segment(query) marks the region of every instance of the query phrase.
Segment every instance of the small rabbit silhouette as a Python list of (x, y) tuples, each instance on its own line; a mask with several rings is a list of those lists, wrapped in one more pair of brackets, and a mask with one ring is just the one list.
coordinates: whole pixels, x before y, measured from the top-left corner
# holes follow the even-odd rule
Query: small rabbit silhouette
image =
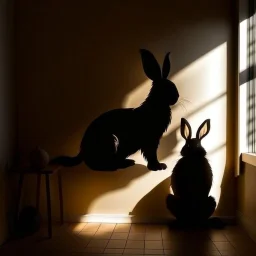
[(170, 106), (175, 104), (178, 100), (179, 94), (175, 84), (167, 79), (170, 69), (169, 53), (166, 54), (163, 64), (162, 71), (157, 61), (152, 53), (145, 49), (141, 49), (140, 52), (144, 71), (148, 78), (153, 81), (151, 89), (145, 101), (138, 108), (117, 109), (109, 111), (101, 115), (90, 124), (85, 133), (80, 146), (80, 152), (76, 157), (61, 156), (54, 159), (50, 163), (66, 166), (74, 166), (79, 164), (83, 161), (87, 166), (93, 170), (98, 170), (102, 171), (115, 170), (121, 168), (126, 168), (135, 164), (135, 160), (126, 158), (140, 149), (147, 162), (147, 166), (149, 170), (162, 170), (167, 168), (166, 164), (158, 162), (157, 153), (157, 149), (162, 135), (167, 129), (171, 121), (171, 110)]
[(192, 132), (191, 126), (185, 118), (182, 118), (180, 128), (182, 137), (187, 141), (182, 148), (181, 153), (182, 158), (179, 159), (173, 170), (171, 177), (171, 185), (174, 195), (169, 194), (166, 199), (167, 207), (178, 220), (190, 222), (207, 220), (214, 212), (216, 205), (215, 199), (209, 195), (210, 190), (212, 185), (213, 177), (211, 166), (206, 158), (206, 152), (201, 144), (201, 140), (210, 132), (210, 119), (205, 120), (198, 129), (196, 134), (196, 138), (191, 138)]

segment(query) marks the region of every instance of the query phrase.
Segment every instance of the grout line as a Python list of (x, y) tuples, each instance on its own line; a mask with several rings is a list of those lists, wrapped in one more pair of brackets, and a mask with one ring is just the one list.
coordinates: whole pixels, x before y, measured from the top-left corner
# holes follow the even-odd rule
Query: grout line
[(124, 255), (124, 252), (128, 241), (129, 233), (128, 236), (126, 240), (125, 244), (122, 255)]
[(163, 256), (164, 254), (165, 256), (164, 251), (165, 253), (164, 248), (163, 237), (162, 233), (163, 229), (161, 229), (161, 236), (162, 246), (163, 250), (162, 248), (163, 252)]
[[(228, 243), (232, 246), (234, 250), (237, 254), (237, 256), (239, 256), (239, 255), (236, 249), (231, 243), (232, 242), (226, 241)], [(213, 241), (213, 243), (217, 250), (220, 254), (221, 255), (222, 255), (221, 251), (219, 249), (214, 243)], [(221, 250), (224, 251), (226, 250)], [(223, 242), (225, 242), (224, 240)]]
[(105, 254), (105, 252), (109, 243), (111, 239), (108, 239), (108, 241), (103, 251), (103, 254)]
[(96, 234), (99, 229), (99, 227), (102, 225), (100, 224), (97, 229), (93, 235), (90, 239), (90, 240), (86, 246), (84, 247), (86, 248), (90, 248), (88, 246), (89, 244), (94, 238)]
[(93, 236), (95, 236), (95, 235), (98, 231), (100, 227), (102, 224), (102, 222), (98, 227), (96, 231)]
[(88, 222), (86, 222), (84, 226), (80, 231), (81, 232), (78, 232), (79, 235), (86, 226), (87, 226)]

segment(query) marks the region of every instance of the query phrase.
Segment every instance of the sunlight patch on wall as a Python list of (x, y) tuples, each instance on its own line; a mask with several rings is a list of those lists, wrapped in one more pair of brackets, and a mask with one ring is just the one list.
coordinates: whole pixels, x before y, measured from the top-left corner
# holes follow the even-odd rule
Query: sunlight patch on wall
[[(200, 111), (201, 106), (226, 93), (227, 57), (227, 44), (224, 43), (195, 61), (191, 64), (169, 78), (172, 81), (176, 84), (181, 98), (188, 100), (183, 103), (186, 109), (184, 110), (180, 103), (179, 103), (172, 107), (172, 122), (164, 136), (166, 136), (172, 131), (180, 127), (180, 117), (187, 116), (192, 112), (196, 111)], [(137, 107), (144, 101), (148, 94), (151, 87), (151, 82), (148, 78), (145, 82), (133, 90), (125, 97), (123, 105), (124, 108)]]
[(248, 150), (247, 142), (246, 138), (247, 130), (247, 83), (243, 83), (245, 84), (239, 86), (239, 152), (247, 152)]
[[(250, 68), (249, 65), (248, 56), (249, 52), (248, 47), (248, 29), (249, 23), (252, 23), (252, 19), (256, 17), (253, 16), (241, 22), (239, 26), (239, 66), (240, 78), (243, 71), (245, 74), (245, 80), (242, 82), (240, 82), (244, 84), (239, 84), (239, 104), (238, 102), (239, 110), (239, 124), (238, 122), (239, 130), (239, 147), (238, 154), (237, 158), (239, 159), (241, 153), (244, 152), (248, 152), (248, 148), (246, 136), (247, 136), (247, 122), (248, 124), (247, 117), (248, 105), (247, 103), (248, 99), (247, 92), (249, 73), (248, 69)], [(254, 44), (251, 44), (252, 48)], [(253, 51), (253, 49), (249, 50)]]
[[(148, 171), (148, 173), (132, 181), (124, 188), (113, 191), (108, 192), (102, 195), (93, 201), (90, 205), (88, 212), (90, 214), (95, 214), (99, 213), (99, 209), (104, 209), (104, 214), (129, 214), (133, 209), (138, 202), (140, 200), (147, 194), (157, 185), (170, 176), (170, 172), (168, 168), (168, 170), (155, 172)], [(136, 166), (130, 168), (131, 171), (136, 171)], [(131, 169), (134, 168), (134, 170)]]
[(247, 19), (243, 21), (242, 21), (239, 26), (239, 72), (242, 72), (248, 68), (247, 58), (248, 50), (247, 44), (248, 44), (247, 36), (248, 24), (248, 19)]
[[(134, 216), (127, 214), (89, 214), (85, 215), (80, 218), (80, 222), (86, 222), (103, 223), (132, 223), (132, 217)], [(109, 230), (108, 232), (112, 232), (112, 230)], [(104, 231), (107, 232), (105, 229)]]
[[(202, 144), (208, 153), (208, 158), (212, 167), (214, 175), (214, 183), (211, 192), (218, 202), (220, 195), (220, 187), (224, 173), (226, 158), (226, 102), (227, 48), (227, 44), (224, 43), (192, 63), (188, 66), (170, 78), (177, 86), (181, 97), (188, 99), (192, 103), (185, 103), (186, 110), (177, 106), (173, 107), (172, 122), (168, 130), (160, 142), (159, 151), (161, 151), (161, 144), (169, 153), (161, 159), (161, 162), (165, 162), (168, 166), (167, 170), (155, 172), (151, 171), (129, 183), (126, 187), (103, 194), (92, 202), (88, 210), (89, 214), (99, 213), (99, 209), (106, 209), (110, 213), (129, 214), (140, 200), (160, 183), (170, 176), (173, 168), (176, 162), (179, 158), (179, 153), (185, 141), (181, 137), (179, 129), (181, 116), (187, 118), (192, 127), (194, 137), (198, 126), (207, 118), (211, 118), (211, 132), (203, 139)], [(128, 94), (124, 101), (123, 108), (136, 107), (140, 105), (147, 95), (151, 86), (151, 80), (144, 83)], [(147, 165), (140, 152), (131, 156), (138, 164)], [(164, 155), (165, 151), (160, 154)], [(130, 168), (136, 168), (136, 166)]]

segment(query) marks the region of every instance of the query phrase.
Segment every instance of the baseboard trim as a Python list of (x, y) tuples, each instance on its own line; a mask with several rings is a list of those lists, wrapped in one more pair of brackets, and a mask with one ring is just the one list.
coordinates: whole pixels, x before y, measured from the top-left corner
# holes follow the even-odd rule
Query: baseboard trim
[[(65, 218), (65, 222), (74, 222), (78, 223), (80, 222), (82, 223), (87, 222), (91, 223), (95, 222), (100, 223), (129, 223), (148, 224), (146, 223), (155, 224), (166, 224), (170, 223), (176, 219), (172, 216), (139, 216), (124, 214), (86, 214), (88, 215), (76, 216), (66, 216)], [(228, 225), (232, 225), (236, 224), (236, 220), (235, 216), (213, 216), (220, 218), (224, 223)]]
[(256, 242), (256, 222), (251, 219), (248, 217), (244, 215), (239, 211), (237, 211), (237, 220), (239, 225), (244, 229), (254, 242)]

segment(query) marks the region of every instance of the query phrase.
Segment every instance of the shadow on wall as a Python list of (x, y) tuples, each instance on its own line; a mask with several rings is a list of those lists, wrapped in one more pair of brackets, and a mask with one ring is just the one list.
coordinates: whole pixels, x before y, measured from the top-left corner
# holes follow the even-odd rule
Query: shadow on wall
[(136, 162), (132, 159), (128, 159), (129, 156), (140, 150), (146, 161), (148, 169), (154, 171), (165, 170), (167, 166), (163, 163), (159, 162), (157, 156), (157, 150), (161, 137), (171, 123), (171, 110), (170, 106), (174, 105), (179, 100), (179, 93), (174, 83), (167, 79), (170, 71), (170, 66), (169, 53), (167, 53), (164, 59), (163, 66), (161, 67), (151, 52), (145, 49), (141, 49), (140, 52), (144, 71), (147, 77), (152, 81), (151, 88), (144, 100), (137, 108), (121, 108), (112, 110), (104, 113), (94, 120), (85, 131), (80, 147), (80, 151), (78, 155), (74, 157), (66, 156), (59, 156), (51, 160), (50, 163), (64, 166), (65, 167), (72, 167), (84, 162), (91, 170), (100, 171), (112, 171), (133, 166)]
[[(158, 60), (162, 60), (165, 53), (171, 50), (171, 76), (177, 74), (189, 65), (224, 42), (230, 43), (230, 36), (232, 17), (230, 7), (231, 1), (218, 0), (189, 2), (185, 8), (181, 1), (165, 1), (160, 4), (153, 1), (141, 1), (135, 4), (131, 2), (123, 3), (119, 1), (103, 2), (100, 8), (96, 2), (77, 1), (73, 7), (67, 0), (60, 3), (37, 2), (29, 0), (25, 4), (21, 1), (17, 1), (17, 62), (19, 138), (19, 152), (25, 155), (38, 144), (52, 155), (76, 155), (85, 129), (95, 117), (108, 110), (122, 107), (123, 99), (146, 80), (142, 67), (138, 49), (147, 48), (153, 52)], [(135, 201), (138, 201), (158, 184), (162, 184), (159, 192), (167, 190), (167, 183), (160, 183), (170, 176), (171, 168), (163, 172), (150, 172), (140, 164), (125, 170), (111, 173), (95, 172), (88, 170), (84, 164), (66, 171), (63, 179), (66, 218), (89, 213), (113, 213), (110, 205), (116, 198), (115, 213), (131, 212)], [(171, 153), (176, 158), (179, 140), (177, 136), (177, 128), (181, 116), (174, 114), (172, 124), (173, 130), (160, 142), (159, 153), (160, 158), (168, 157)], [(24, 202), (32, 201), (32, 180), (28, 184)], [(57, 188), (53, 185), (53, 201), (57, 202)], [(111, 200), (101, 200), (97, 206), (96, 201), (103, 196), (110, 196)], [(208, 89), (208, 85), (214, 77), (204, 80), (206, 86), (204, 92)], [(179, 80), (176, 82), (178, 89), (184, 85), (184, 81)], [(132, 187), (136, 181), (140, 191), (135, 192)], [(201, 102), (202, 98), (198, 94), (193, 100)], [(54, 206), (54, 215), (58, 215), (58, 205)], [(130, 194), (125, 193), (124, 188), (130, 188)], [(136, 196), (137, 200), (127, 200), (127, 194), (129, 199)], [(228, 203), (227, 208), (232, 209), (232, 204)], [(116, 191), (120, 196), (110, 194)], [(201, 73), (206, 70), (201, 65)], [(228, 184), (232, 192), (232, 183)], [(229, 54), (228, 63), (232, 61)], [(232, 73), (229, 69), (228, 76)], [(127, 201), (128, 206), (123, 203)]]
[[(72, 195), (72, 193), (81, 194), (81, 197), (69, 197), (65, 196), (65, 205), (71, 204), (79, 206), (75, 209), (71, 208), (75, 212), (81, 211), (81, 206), (84, 207), (81, 213), (82, 216), (86, 213), (93, 214), (97, 214), (99, 213), (98, 209), (100, 204), (101, 209), (100, 213), (109, 214), (113, 214), (113, 207), (115, 212), (128, 215), (138, 201), (145, 196), (154, 185), (147, 184), (147, 179), (153, 176), (156, 182), (160, 182), (161, 176), (158, 172), (163, 172), (167, 177), (170, 173), (169, 170), (155, 171), (149, 171), (145, 164), (135, 164), (135, 165), (126, 169), (122, 169), (112, 172), (102, 172), (87, 170), (84, 172), (83, 168), (76, 167), (71, 169), (72, 175), (68, 172), (64, 173), (65, 181), (69, 180), (70, 174), (73, 180), (77, 180), (76, 183), (69, 183), (64, 184), (66, 195)], [(168, 148), (171, 153), (177, 143), (176, 132), (171, 133), (164, 140), (166, 144), (169, 139)], [(77, 217), (77, 214), (72, 216), (64, 215), (68, 219), (73, 219)], [(86, 195), (86, 201), (83, 200), (84, 192)], [(56, 200), (58, 195), (57, 189), (55, 192)], [(168, 186), (163, 189), (170, 191)], [(158, 158), (161, 160), (164, 158), (160, 157)], [(132, 193), (127, 193), (128, 190)], [(104, 184), (102, 187), (102, 180)]]
[[(178, 126), (165, 136), (162, 138), (160, 146), (158, 151), (158, 155), (161, 160), (164, 159), (182, 149), (181, 148), (181, 147), (176, 150), (174, 150), (176, 147), (178, 143), (177, 133), (180, 133), (180, 126)], [(201, 106), (194, 109), (188, 113), (183, 114), (183, 116), (181, 113), (181, 117), (185, 117), (187, 118), (192, 117), (197, 114), (201, 112), (199, 111), (205, 108), (206, 108), (217, 101), (226, 96), (226, 93), (223, 93), (211, 99), (211, 100), (206, 103), (202, 104)], [(176, 105), (172, 108), (174, 113), (175, 111), (176, 113), (176, 109), (180, 107), (178, 103), (177, 105)], [(184, 141), (182, 139), (181, 146)], [(181, 120), (176, 120), (179, 121)]]
[[(135, 6), (131, 3), (122, 4), (117, 1), (102, 4), (101, 9), (96, 3), (79, 1), (79, 5), (74, 7), (64, 1), (61, 6), (57, 3), (49, 4), (39, 4), (33, 1), (27, 1), (26, 5), (18, 1), (17, 12), (18, 39), (17, 43), (19, 67), (18, 72), (19, 89), (20, 148), (24, 153), (36, 144), (40, 144), (52, 155), (58, 155), (62, 153), (73, 154), (77, 151), (84, 130), (93, 119), (101, 113), (113, 108), (120, 107), (123, 99), (128, 93), (146, 80), (139, 56), (138, 49), (144, 46), (152, 51), (158, 58), (166, 52), (171, 51), (172, 74), (176, 73), (203, 55), (227, 40), (226, 21), (226, 3), (213, 1), (206, 4), (201, 1), (197, 8), (190, 2), (186, 9), (180, 1), (176, 1), (174, 10), (174, 2), (166, 1), (163, 5), (159, 6), (155, 3), (141, 1)], [(193, 48), (188, 48), (188, 42)], [(216, 20), (224, 24), (219, 25)]]
[[(157, 212), (161, 212), (161, 216), (164, 220), (164, 216), (172, 215), (168, 210), (165, 203), (166, 201), (166, 196), (172, 192), (170, 189), (170, 177), (168, 177), (160, 183), (155, 187), (139, 201), (133, 209), (129, 214), (132, 216), (136, 216), (138, 219), (142, 218), (143, 220), (143, 216), (147, 216), (147, 220), (150, 220), (152, 223), (156, 218), (159, 222), (159, 213)], [(213, 150), (208, 152), (209, 155), (225, 147), (226, 146), (225, 144)], [(210, 195), (214, 194), (213, 190), (212, 192), (211, 190)], [(156, 213), (155, 209), (159, 209)], [(215, 175), (214, 170), (213, 171), (213, 175)], [(219, 201), (219, 198), (217, 198), (217, 201)]]
[(165, 203), (167, 195), (170, 193), (170, 180), (171, 179), (167, 178), (164, 180), (155, 187), (139, 201), (129, 214), (138, 218), (145, 216), (147, 217), (146, 219), (151, 221), (152, 223), (155, 218), (159, 218), (159, 212), (161, 213), (160, 217), (171, 215), (172, 215), (167, 208)]
[[(169, 192), (169, 176), (173, 164), (168, 160), (169, 169), (160, 173), (153, 174), (148, 172), (145, 166), (142, 175), (146, 175), (142, 181), (137, 181), (140, 175), (137, 172), (137, 167), (130, 168), (126, 170), (119, 170), (117, 173), (108, 175), (102, 174), (102, 178), (108, 177), (118, 181), (118, 187), (115, 185), (107, 191), (105, 190), (102, 194), (102, 188), (94, 186), (95, 190), (90, 191), (90, 200), (87, 200), (89, 206), (88, 208), (90, 213), (97, 213), (97, 205), (104, 205), (104, 201), (108, 202), (112, 199), (115, 203), (115, 209), (119, 205), (121, 210), (124, 203), (123, 199), (126, 198), (125, 203), (126, 211), (133, 208), (137, 201), (139, 201), (131, 214), (139, 217), (144, 216), (151, 217), (155, 216), (155, 217), (159, 216), (160, 211), (162, 217), (168, 215), (165, 205), (165, 197)], [(171, 156), (177, 155), (172, 158), (175, 162), (178, 157), (176, 152), (182, 147), (176, 148), (178, 143), (183, 146), (184, 141), (179, 142), (177, 136), (179, 132), (179, 127), (176, 127), (163, 138), (159, 148), (159, 159), (166, 160)], [(197, 108), (194, 108), (185, 116), (193, 118), (193, 116), (199, 114), (210, 107), (215, 106), (226, 99), (226, 93), (222, 93), (214, 98), (212, 96), (208, 102), (198, 106)], [(220, 164), (217, 169), (213, 168), (216, 184), (214, 184), (212, 193), (218, 203), (219, 199), (220, 187), (222, 181), (224, 166)], [(220, 152), (225, 153), (222, 157), (225, 161), (226, 149), (225, 138), (224, 143), (220, 144), (208, 151), (208, 155), (210, 156)], [(131, 198), (127, 198), (129, 193), (125, 192), (125, 190), (131, 190), (133, 197)], [(220, 125), (215, 123), (213, 125), (213, 133), (216, 133), (216, 127)], [(104, 212), (109, 211), (109, 205), (107, 205)], [(178, 106), (173, 107), (173, 112), (175, 113)], [(153, 181), (149, 179), (150, 174), (155, 179)], [(151, 182), (151, 186), (148, 186), (147, 179)], [(134, 175), (126, 175), (131, 172), (134, 172)], [(159, 197), (159, 200), (155, 201), (155, 197)], [(210, 136), (212, 141), (214, 134)], [(167, 179), (162, 180), (163, 177), (168, 177)], [(148, 202), (155, 202), (152, 204), (148, 204)], [(156, 207), (158, 211), (153, 211)], [(226, 137), (225, 132), (222, 136)], [(218, 163), (222, 160), (217, 159)], [(143, 166), (139, 167), (143, 170)], [(150, 209), (150, 214), (147, 213)], [(221, 117), (217, 117), (218, 120)], [(134, 179), (133, 183), (131, 179)]]
[[(189, 106), (186, 113), (177, 113), (177, 107), (173, 108), (173, 123), (169, 130), (162, 140), (159, 150), (159, 154), (161, 161), (166, 162), (169, 168), (166, 177), (171, 170), (178, 158), (176, 154), (184, 144), (184, 140), (180, 140), (179, 132), (180, 116), (184, 116), (190, 120), (199, 124), (206, 118), (211, 118), (212, 129), (209, 136), (203, 144), (205, 144), (205, 148), (208, 152), (207, 158), (209, 159), (213, 170), (214, 179), (212, 189), (210, 193), (218, 203), (220, 199), (221, 205), (217, 209), (216, 214), (220, 214), (220, 208), (223, 212), (223, 203), (229, 197), (234, 199), (234, 194), (230, 188), (230, 182), (227, 186), (227, 180), (230, 181), (235, 176), (230, 170), (231, 149), (227, 146), (230, 142), (230, 131), (225, 127), (230, 127), (230, 123), (229, 116), (226, 112), (231, 108), (227, 108), (229, 98), (232, 94), (228, 86), (228, 82), (226, 74), (228, 67), (227, 59), (228, 53), (228, 48), (226, 44), (223, 44), (193, 63), (188, 67), (180, 72), (180, 74), (174, 75), (173, 80), (177, 84), (180, 84), (180, 91), (194, 82), (195, 76), (197, 84), (194, 85), (194, 90), (184, 91), (180, 95), (189, 96), (193, 103), (193, 106)], [(162, 172), (158, 174), (162, 179), (159, 184), (157, 182), (151, 181), (155, 186), (152, 191), (152, 186), (149, 193), (138, 203), (132, 212), (137, 216), (147, 216), (147, 209), (155, 206), (151, 205), (144, 207), (144, 203), (148, 201), (148, 196), (150, 197), (156, 193), (163, 200), (156, 201), (157, 205), (156, 209), (161, 209), (161, 211), (150, 211), (155, 217), (159, 217), (159, 213), (166, 214), (165, 205), (165, 194), (158, 194), (160, 190), (159, 185), (161, 188), (168, 183), (162, 182), (165, 178)], [(170, 150), (168, 146), (175, 136), (176, 138), (176, 146)], [(136, 94), (142, 93), (142, 88), (139, 88), (130, 95), (131, 98), (133, 94), (136, 99)], [(206, 76), (199, 71), (203, 65)], [(169, 191), (169, 183), (164, 191)], [(198, 98), (194, 97), (199, 94), (203, 97)], [(231, 210), (226, 216), (232, 215)], [(224, 196), (219, 196), (224, 190)], [(126, 100), (131, 104), (133, 100)], [(207, 88), (204, 87), (207, 82)], [(179, 83), (177, 81), (183, 81)]]

